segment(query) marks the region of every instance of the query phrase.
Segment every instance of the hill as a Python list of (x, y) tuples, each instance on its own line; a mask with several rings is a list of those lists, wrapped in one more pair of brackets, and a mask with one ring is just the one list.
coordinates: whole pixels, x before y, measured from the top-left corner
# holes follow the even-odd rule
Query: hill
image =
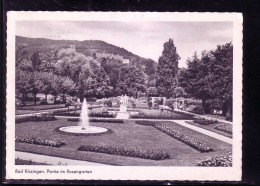
[(113, 45), (100, 40), (86, 40), (82, 41), (72, 40), (54, 40), (42, 38), (30, 38), (26, 37), (16, 36), (16, 46), (18, 46), (22, 44), (27, 44), (28, 46), (29, 51), (39, 50), (41, 52), (49, 51), (62, 48), (67, 47), (74, 45), (77, 51), (86, 55), (92, 55), (95, 53), (108, 53), (116, 55), (120, 55), (127, 59), (131, 60), (135, 58), (139, 59), (141, 57), (130, 52), (123, 48), (116, 46)]

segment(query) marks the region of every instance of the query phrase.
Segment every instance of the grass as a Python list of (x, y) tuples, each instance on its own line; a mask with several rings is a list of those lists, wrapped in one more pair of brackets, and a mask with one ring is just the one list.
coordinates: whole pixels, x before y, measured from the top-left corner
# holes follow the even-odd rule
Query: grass
[(196, 123), (195, 123), (191, 121), (186, 121), (186, 123), (196, 126), (200, 127), (207, 130), (220, 134), (227, 137), (232, 138), (232, 134), (227, 133), (223, 131), (218, 130), (213, 127), (215, 127), (221, 124), (221, 123), (218, 122), (218, 123), (211, 124), (207, 125), (203, 125)]
[[(172, 129), (180, 131), (201, 141), (207, 142), (215, 151), (206, 153), (201, 153), (185, 144), (177, 140), (150, 126), (144, 126), (136, 124), (134, 120), (125, 120), (124, 124), (116, 125), (112, 123), (98, 123), (100, 122), (91, 123), (91, 125), (105, 128), (113, 130), (115, 132), (109, 135), (93, 136), (72, 136), (60, 134), (55, 132), (54, 129), (60, 126), (65, 126), (76, 125), (76, 123), (68, 121), (65, 119), (59, 119), (55, 121), (37, 122), (29, 122), (17, 124), (15, 128), (16, 132), (16, 135), (25, 136), (29, 137), (36, 136), (43, 138), (51, 137), (56, 140), (64, 141), (66, 145), (59, 148), (58, 149), (46, 146), (41, 146), (32, 144), (18, 143), (15, 146), (16, 150), (66, 158), (96, 162), (107, 164), (130, 166), (194, 166), (199, 162), (210, 156), (222, 155), (223, 153), (231, 151), (232, 146), (228, 144), (215, 139), (179, 125), (172, 122), (160, 121), (164, 124), (172, 128)], [(77, 148), (81, 145), (98, 145), (103, 146), (110, 145), (122, 148), (132, 148), (134, 149), (139, 148), (144, 151), (152, 150), (153, 151), (162, 151), (168, 153), (171, 157), (171, 159), (157, 161), (144, 159), (120, 156), (90, 152), (77, 151)]]

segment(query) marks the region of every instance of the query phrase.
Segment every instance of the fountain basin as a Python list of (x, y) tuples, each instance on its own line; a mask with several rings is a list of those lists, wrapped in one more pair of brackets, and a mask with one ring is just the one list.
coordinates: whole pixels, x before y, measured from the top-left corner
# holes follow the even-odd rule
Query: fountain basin
[(81, 126), (67, 126), (65, 127), (60, 127), (59, 130), (63, 132), (80, 134), (95, 134), (104, 133), (108, 131), (108, 129), (100, 127), (90, 126), (84, 128)]

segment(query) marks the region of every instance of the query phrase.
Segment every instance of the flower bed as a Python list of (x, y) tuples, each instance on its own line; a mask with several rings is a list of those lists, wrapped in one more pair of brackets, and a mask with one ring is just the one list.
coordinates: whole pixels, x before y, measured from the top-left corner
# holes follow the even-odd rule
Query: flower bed
[(20, 123), (32, 121), (40, 122), (41, 121), (52, 121), (56, 120), (55, 116), (52, 114), (42, 114), (38, 115), (40, 114), (36, 115), (38, 114), (31, 116), (21, 117), (15, 118), (15, 123)]
[(184, 143), (188, 145), (201, 152), (208, 152), (213, 151), (213, 148), (208, 146), (203, 142), (201, 142), (193, 138), (181, 133), (177, 131), (175, 131), (168, 127), (162, 124), (159, 123), (155, 125), (155, 128), (176, 139), (183, 142)]
[(221, 124), (214, 127), (214, 128), (218, 130), (223, 131), (227, 133), (232, 134), (232, 124), (223, 123)]
[(35, 162), (31, 160), (27, 161), (29, 160), (23, 160), (19, 158), (16, 158), (15, 161), (15, 165), (50, 165), (52, 164), (43, 163)]
[(184, 143), (201, 152), (208, 152), (213, 151), (213, 148), (208, 146), (203, 142), (201, 142), (197, 140), (179, 132), (172, 129), (158, 122), (144, 121), (136, 121), (137, 124), (147, 125), (152, 126), (170, 136)]
[(34, 137), (28, 138), (30, 137), (26, 137), (16, 136), (15, 138), (15, 142), (22, 143), (27, 143), (39, 145), (48, 146), (55, 147), (59, 147), (65, 145), (65, 142), (61, 141), (53, 140), (46, 139)]
[(232, 165), (232, 156), (230, 152), (228, 155), (221, 155), (209, 158), (197, 164), (197, 166), (201, 166), (214, 167), (231, 167)]
[[(123, 120), (119, 119), (89, 119), (89, 122), (98, 122), (113, 123), (123, 123)], [(67, 121), (79, 122), (81, 120), (78, 118), (71, 118), (67, 119)]]
[(134, 123), (138, 124), (143, 125), (155, 126), (156, 124), (156, 122), (150, 121), (142, 120), (141, 121), (137, 121)]
[(88, 145), (84, 145), (86, 146), (81, 145), (78, 149), (80, 151), (86, 151), (102, 153), (114, 155), (124, 156), (131, 157), (147, 159), (158, 160), (169, 159), (170, 157), (171, 156), (167, 153), (160, 151), (162, 152), (145, 151), (141, 151), (137, 149), (127, 148), (123, 148), (112, 146), (102, 146)]
[(210, 120), (202, 118), (196, 118), (198, 119), (194, 119), (193, 122), (196, 123), (203, 125), (206, 125), (218, 123), (218, 120)]
[(193, 115), (188, 114), (184, 113), (178, 113), (171, 115), (154, 115), (148, 114), (140, 113), (136, 115), (133, 115), (129, 116), (133, 119), (165, 119), (180, 120), (189, 120), (193, 118)]
[[(115, 118), (116, 116), (115, 114), (107, 113), (92, 112), (87, 116), (91, 117), (95, 117), (110, 118)], [(72, 113), (68, 113), (67, 111), (61, 111), (59, 112), (55, 112), (55, 115), (64, 116), (80, 116), (80, 113), (74, 113), (76, 112)]]

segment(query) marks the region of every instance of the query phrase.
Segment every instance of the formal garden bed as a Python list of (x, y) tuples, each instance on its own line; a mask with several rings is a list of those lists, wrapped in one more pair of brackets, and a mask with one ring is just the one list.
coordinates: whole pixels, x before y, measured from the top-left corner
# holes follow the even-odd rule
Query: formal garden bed
[(65, 108), (65, 104), (50, 104), (48, 105), (36, 105), (24, 106), (16, 107), (17, 110), (27, 110), (34, 111), (47, 110), (52, 109)]
[[(186, 121), (186, 123), (202, 128), (216, 133), (222, 135), (226, 137), (232, 138), (232, 124), (225, 123), (219, 122), (214, 122), (210, 124), (204, 125), (205, 124), (200, 124), (193, 121)], [(228, 131), (230, 132), (227, 132)]]
[(37, 162), (30, 160), (25, 160), (18, 158), (16, 158), (15, 161), (15, 165), (52, 165), (44, 162)]
[(45, 114), (38, 114), (27, 116), (19, 117), (15, 118), (15, 122), (16, 124), (18, 123), (22, 123), (32, 121), (38, 122), (43, 121), (52, 121), (56, 120), (56, 117), (52, 114), (47, 113)]
[(197, 123), (202, 125), (206, 125), (218, 123), (218, 120), (210, 120), (203, 118), (197, 118), (192, 121), (195, 123)]
[(214, 127), (214, 128), (218, 130), (223, 131), (229, 134), (232, 134), (232, 124), (222, 123), (218, 125)]
[(165, 112), (165, 111), (163, 112), (159, 110), (155, 110), (143, 109), (137, 114), (136, 114), (129, 116), (133, 119), (154, 119), (177, 120), (189, 120), (193, 119), (193, 115), (188, 113), (178, 112), (177, 111)]
[(231, 151), (229, 154), (225, 155), (220, 155), (208, 158), (205, 160), (197, 164), (197, 166), (215, 167), (231, 167), (232, 165), (232, 156)]
[[(212, 147), (214, 151), (203, 153), (163, 132), (152, 126), (144, 126), (136, 123), (132, 120), (124, 120), (124, 125), (106, 122), (90, 122), (90, 126), (102, 127), (114, 131), (108, 135), (92, 136), (75, 136), (58, 133), (53, 129), (65, 126), (75, 126), (75, 122), (60, 118), (52, 121), (39, 121), (41, 122), (28, 121), (15, 126), (16, 136), (21, 136), (29, 138), (35, 137), (43, 139), (50, 139), (50, 136), (57, 141), (64, 141), (66, 145), (56, 148), (49, 146), (38, 145), (31, 143), (22, 143), (16, 142), (15, 149), (19, 151), (27, 152), (65, 158), (87, 161), (96, 162), (106, 164), (129, 166), (195, 166), (202, 158), (206, 159), (207, 157), (217, 155), (221, 152), (229, 152), (232, 146), (231, 145), (184, 127), (169, 121), (159, 121), (163, 124), (175, 131), (181, 131), (182, 133), (199, 141), (206, 141), (208, 145)], [(142, 152), (151, 151), (155, 153), (166, 152), (171, 156), (167, 159), (161, 160), (155, 160), (111, 154), (77, 150), (80, 145), (86, 146), (93, 145), (93, 146), (104, 147), (111, 146), (120, 149), (134, 149), (138, 148)]]
[[(124, 123), (124, 120), (120, 119), (100, 119), (96, 118), (95, 120), (95, 118), (91, 118), (90, 120), (89, 118), (89, 122), (95, 122), (110, 123)], [(80, 120), (80, 118), (68, 118), (67, 121), (79, 122)]]
[(186, 144), (201, 152), (208, 152), (213, 151), (213, 148), (205, 144), (207, 143), (203, 142), (202, 142), (189, 136), (178, 131), (176, 131), (165, 125), (160, 123), (161, 122), (141, 121), (136, 121), (137, 124), (149, 125), (152, 126), (168, 135)]
[(54, 147), (60, 147), (66, 144), (65, 143), (64, 141), (61, 141), (53, 139), (47, 139), (35, 137), (26, 137), (16, 136), (15, 138), (15, 142), (22, 143), (26, 143), (40, 145)]
[[(91, 112), (87, 115), (90, 117), (95, 117), (110, 118), (115, 118), (116, 116), (116, 114), (105, 112)], [(60, 116), (72, 116), (76, 117), (78, 116), (79, 118), (80, 114), (81, 113), (76, 112), (60, 111), (56, 112), (54, 112), (55, 115)]]
[(78, 148), (79, 151), (86, 151), (102, 153), (121, 156), (126, 156), (130, 157), (147, 159), (156, 160), (160, 160), (169, 159), (170, 157), (171, 156), (167, 153), (162, 151), (158, 152), (154, 152), (151, 150), (143, 151), (138, 149), (118, 147), (109, 145), (110, 146), (103, 146), (87, 145), (83, 145)]

